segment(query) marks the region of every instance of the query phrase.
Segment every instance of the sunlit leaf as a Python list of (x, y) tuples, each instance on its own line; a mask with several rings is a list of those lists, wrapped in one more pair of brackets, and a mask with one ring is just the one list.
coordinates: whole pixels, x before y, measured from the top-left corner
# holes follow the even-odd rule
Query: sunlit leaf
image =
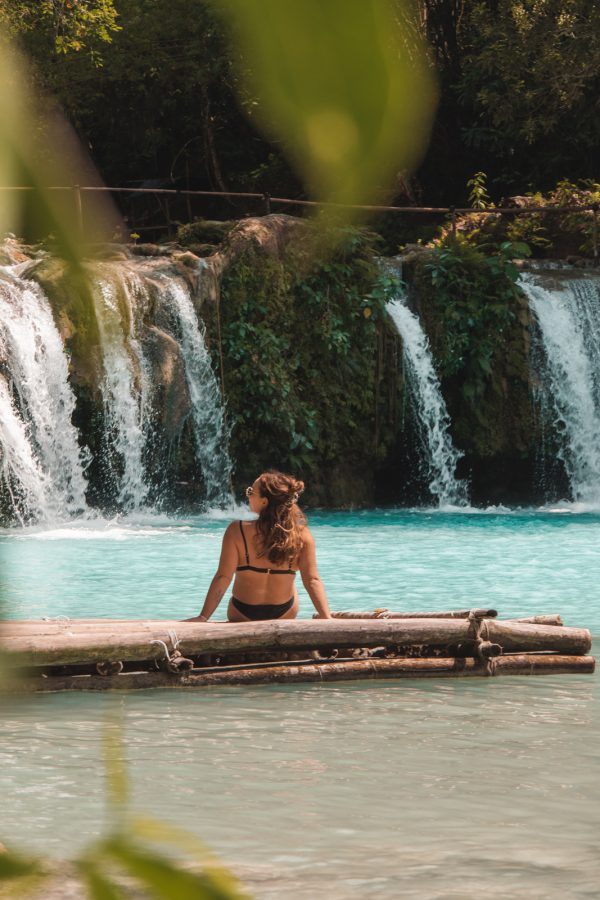
[(121, 721), (115, 718), (109, 718), (104, 723), (102, 740), (109, 802), (116, 808), (124, 808), (128, 799), (128, 785), (122, 725)]
[(88, 888), (90, 900), (126, 900), (127, 894), (104, 875), (98, 868), (98, 864), (95, 860), (88, 858), (77, 861), (77, 866)]
[[(31, 70), (5, 36), (0, 35), (0, 235), (8, 230), (31, 240), (52, 235), (58, 254), (77, 266), (87, 242), (109, 239), (120, 220), (107, 194), (85, 192), (78, 195), (75, 185), (100, 186), (98, 175), (57, 106), (47, 98), (34, 96)], [(83, 204), (83, 220), (79, 214), (79, 198)]]
[(270, 138), (281, 142), (315, 198), (341, 203), (373, 203), (382, 188), (389, 190), (396, 175), (415, 167), (424, 151), (436, 102), (435, 78), (416, 30), (408, 27), (410, 4), (383, 0), (230, 0), (221, 0), (217, 7), (225, 7), (233, 28), (240, 65), (240, 83), (258, 99), (250, 113)]
[(0, 880), (5, 880), (40, 874), (42, 870), (39, 863), (3, 849), (0, 853)]
[(214, 854), (194, 835), (185, 830), (164, 822), (158, 821), (149, 817), (135, 817), (129, 822), (131, 831), (139, 839), (170, 844), (186, 854), (198, 864), (202, 866), (205, 873), (209, 874), (213, 882), (228, 898), (247, 897), (239, 881), (222, 865)]
[(122, 837), (105, 842), (104, 850), (110, 857), (122, 865), (126, 872), (140, 880), (148, 891), (159, 900), (171, 900), (175, 897), (179, 900), (236, 900), (242, 896), (239, 892), (233, 893), (227, 888), (222, 888), (209, 872), (196, 873), (183, 869), (174, 862)]

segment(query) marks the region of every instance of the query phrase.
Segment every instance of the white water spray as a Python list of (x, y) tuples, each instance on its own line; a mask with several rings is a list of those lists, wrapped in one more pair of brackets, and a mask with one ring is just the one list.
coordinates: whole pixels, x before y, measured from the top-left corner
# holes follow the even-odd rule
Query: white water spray
[(467, 502), (467, 484), (455, 477), (456, 466), (462, 455), (453, 445), (450, 435), (450, 420), (434, 366), (428, 339), (416, 315), (411, 312), (401, 295), (387, 304), (387, 310), (402, 339), (404, 360), (409, 376), (409, 381), (423, 452), (423, 464), (431, 493), (441, 506), (465, 506)]
[(93, 291), (103, 359), (104, 376), (100, 384), (104, 406), (106, 439), (122, 461), (122, 472), (119, 483), (118, 502), (125, 511), (135, 511), (144, 508), (148, 493), (148, 485), (145, 478), (144, 457), (145, 433), (149, 386), (148, 369), (135, 333), (137, 298), (144, 296), (145, 288), (141, 279), (123, 268), (107, 265), (98, 267)]
[(232, 466), (228, 451), (229, 433), (225, 422), (223, 406), (218, 383), (213, 370), (204, 334), (188, 290), (179, 281), (168, 279), (163, 297), (171, 317), (173, 333), (179, 344), (184, 363), (196, 443), (196, 453), (204, 477), (208, 506), (222, 507), (231, 505), (230, 479)]
[(82, 514), (87, 508), (85, 496), (86, 482), (84, 471), (87, 458), (78, 443), (76, 430), (72, 424), (74, 397), (68, 382), (68, 361), (46, 297), (39, 285), (18, 276), (14, 267), (3, 267), (0, 271), (0, 355), (10, 375), (0, 382), (0, 436), (2, 479), (13, 499), (15, 512), (21, 520), (29, 517), (47, 520), (62, 520)]
[(583, 278), (553, 282), (552, 290), (543, 284), (541, 278), (531, 273), (521, 275), (520, 283), (530, 301), (530, 306), (538, 322), (546, 361), (545, 370), (539, 373), (545, 406), (554, 412), (556, 426), (565, 438), (560, 452), (568, 475), (574, 500), (594, 506), (600, 504), (600, 280)]

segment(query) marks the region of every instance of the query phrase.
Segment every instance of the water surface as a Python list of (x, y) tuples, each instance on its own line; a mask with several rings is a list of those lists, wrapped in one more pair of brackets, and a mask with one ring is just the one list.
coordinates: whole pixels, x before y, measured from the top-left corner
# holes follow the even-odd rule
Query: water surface
[[(105, 711), (118, 706), (123, 712), (134, 807), (177, 822), (195, 832), (232, 864), (259, 898), (442, 897), (596, 897), (600, 880), (600, 726), (597, 676), (549, 676), (536, 678), (461, 679), (144, 692), (124, 696), (60, 695), (34, 697), (6, 707), (0, 749), (1, 832), (23, 847), (67, 857), (102, 832), (105, 822), (99, 724)], [(494, 605), (504, 615), (560, 612), (568, 624), (588, 627), (600, 636), (600, 516), (564, 507), (560, 511), (464, 513), (384, 511), (311, 515), (321, 572), (334, 609), (386, 606), (411, 610)], [(53, 529), (12, 532), (0, 536), (1, 590), (13, 616), (185, 616), (197, 612), (217, 560), (224, 521), (201, 517), (88, 523)], [(303, 594), (301, 615), (311, 615), (310, 600)]]

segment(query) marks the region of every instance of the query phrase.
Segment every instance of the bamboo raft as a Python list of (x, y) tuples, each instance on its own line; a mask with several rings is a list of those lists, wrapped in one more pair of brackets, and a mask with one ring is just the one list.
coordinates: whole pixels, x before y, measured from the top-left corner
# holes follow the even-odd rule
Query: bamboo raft
[(17, 691), (109, 690), (226, 685), (319, 682), (363, 679), (594, 673), (595, 660), (591, 655), (591, 633), (586, 629), (565, 627), (559, 614), (499, 620), (494, 609), (409, 613), (378, 609), (371, 612), (337, 612), (331, 620), (281, 620), (242, 623), (60, 618), (0, 622), (0, 650), (5, 668), (15, 677), (8, 678), (9, 689)]

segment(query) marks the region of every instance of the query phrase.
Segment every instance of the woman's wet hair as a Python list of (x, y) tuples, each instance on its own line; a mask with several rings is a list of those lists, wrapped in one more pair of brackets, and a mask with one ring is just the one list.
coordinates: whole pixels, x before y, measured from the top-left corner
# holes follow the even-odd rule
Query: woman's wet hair
[(275, 471), (262, 473), (257, 480), (258, 493), (269, 501), (261, 512), (256, 526), (259, 545), (259, 555), (265, 556), (277, 566), (287, 562), (290, 566), (297, 560), (303, 545), (301, 534), (307, 521), (297, 505), (300, 496), (304, 490), (304, 483), (293, 476)]

